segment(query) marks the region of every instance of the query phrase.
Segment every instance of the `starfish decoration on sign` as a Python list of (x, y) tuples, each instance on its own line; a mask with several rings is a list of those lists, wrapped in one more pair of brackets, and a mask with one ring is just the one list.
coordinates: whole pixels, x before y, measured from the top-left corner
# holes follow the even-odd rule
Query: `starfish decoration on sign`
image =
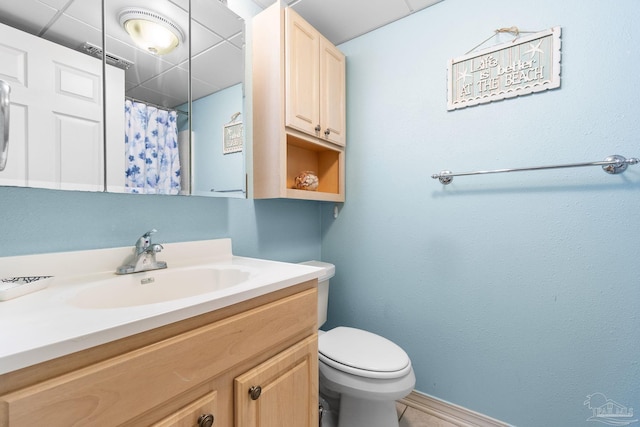
[(465, 83), (467, 77), (472, 77), (470, 76), (472, 75), (468, 74), (468, 71), (466, 67), (463, 72), (459, 72), (458, 75), (459, 73), (458, 81), (461, 80)]
[(529, 50), (525, 51), (525, 54), (530, 54), (531, 56), (530, 60), (531, 58), (532, 60), (536, 53), (544, 53), (542, 49), (540, 49), (540, 46), (542, 42), (542, 40), (539, 40), (537, 44), (537, 45), (534, 46), (532, 43), (529, 44), (530, 48)]

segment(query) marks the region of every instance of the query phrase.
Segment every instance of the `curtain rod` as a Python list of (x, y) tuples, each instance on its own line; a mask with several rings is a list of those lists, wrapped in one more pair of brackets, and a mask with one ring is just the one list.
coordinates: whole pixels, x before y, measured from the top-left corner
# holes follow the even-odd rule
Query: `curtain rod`
[(142, 103), (159, 109), (171, 111), (172, 110), (176, 111), (182, 114), (188, 115), (190, 114), (186, 111), (181, 110), (176, 108), (171, 108), (163, 106), (146, 101), (137, 99), (129, 96), (125, 96), (125, 99), (127, 99), (133, 102)]
[(440, 183), (446, 185), (452, 182), (454, 176), (463, 176), (485, 174), (513, 172), (552, 169), (591, 166), (601, 166), (604, 171), (610, 174), (619, 174), (626, 170), (628, 165), (634, 165), (640, 163), (640, 159), (636, 158), (627, 159), (619, 155), (614, 155), (606, 157), (603, 161), (545, 166), (526, 167), (522, 168), (500, 169), (492, 170), (457, 173), (453, 173), (445, 169), (438, 174), (432, 174), (432, 179), (439, 179)]

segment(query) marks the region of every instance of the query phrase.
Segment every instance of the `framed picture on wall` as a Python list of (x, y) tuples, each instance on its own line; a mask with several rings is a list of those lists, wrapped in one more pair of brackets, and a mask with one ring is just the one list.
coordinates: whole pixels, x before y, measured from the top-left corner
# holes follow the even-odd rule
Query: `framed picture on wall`
[(241, 152), (243, 149), (243, 122), (232, 122), (224, 125), (223, 132), (223, 154), (228, 154), (237, 152)]

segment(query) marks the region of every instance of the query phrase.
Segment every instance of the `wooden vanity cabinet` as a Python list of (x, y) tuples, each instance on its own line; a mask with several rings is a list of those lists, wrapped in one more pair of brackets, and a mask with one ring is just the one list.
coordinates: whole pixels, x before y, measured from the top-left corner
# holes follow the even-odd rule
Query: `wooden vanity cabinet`
[[(111, 426), (116, 425), (168, 427), (173, 426), (244, 426), (315, 427), (318, 421), (317, 318), (316, 280), (134, 336), (0, 376), (0, 426), (13, 427), (33, 425), (34, 419), (51, 427), (77, 425)], [(263, 394), (252, 399), (251, 388), (261, 387)], [(263, 417), (259, 424), (254, 424), (253, 413)]]
[[(252, 54), (253, 124), (253, 198), (288, 198), (344, 202), (344, 171), (346, 136), (346, 57), (322, 35), (291, 8), (282, 8), (277, 2), (255, 17), (252, 24), (253, 38)], [(306, 171), (314, 171), (320, 180), (317, 192), (295, 189), (295, 177)]]

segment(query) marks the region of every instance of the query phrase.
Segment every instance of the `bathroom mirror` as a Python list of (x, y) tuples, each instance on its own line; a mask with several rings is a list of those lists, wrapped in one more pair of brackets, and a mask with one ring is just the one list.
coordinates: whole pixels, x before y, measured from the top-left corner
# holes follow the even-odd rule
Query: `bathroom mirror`
[[(125, 156), (125, 105), (126, 101), (175, 110), (181, 162), (181, 190), (177, 193), (223, 197), (246, 197), (245, 179), (244, 140), (238, 138), (242, 131), (244, 56), (244, 22), (221, 2), (212, 0), (104, 0), (104, 13), (107, 66), (106, 102), (109, 106), (106, 112), (106, 148), (89, 152), (91, 161), (73, 162), (86, 165), (94, 180), (91, 184), (63, 185), (43, 179), (11, 180), (0, 178), (0, 185), (103, 191), (105, 187), (95, 182), (103, 183), (105, 174), (107, 179), (106, 190), (110, 192), (133, 192), (125, 188), (125, 173), (129, 156)], [(18, 2), (3, 2), (0, 6), (0, 20), (9, 25), (56, 42), (77, 51), (87, 42), (101, 57), (102, 37), (102, 0), (22, 0)], [(173, 51), (163, 55), (153, 55), (136, 46), (121, 24), (123, 11), (135, 8), (156, 14), (171, 21), (182, 33), (180, 43)], [(235, 151), (224, 151), (224, 131), (232, 132), (228, 142), (235, 144)], [(86, 126), (85, 133), (102, 140), (101, 131)], [(64, 177), (66, 167), (59, 166), (51, 174)], [(35, 170), (43, 170), (49, 166), (40, 162)], [(120, 69), (119, 60), (124, 64), (130, 63), (127, 70)], [(50, 143), (52, 138), (48, 135), (38, 140)], [(189, 47), (189, 30), (195, 43)], [(40, 148), (33, 147), (29, 152), (40, 152)], [(66, 150), (79, 155), (79, 149)], [(10, 152), (8, 167), (13, 163)], [(189, 103), (189, 88), (193, 97)], [(101, 69), (96, 78), (101, 79)], [(4, 73), (0, 67), (0, 79)]]
[(231, 11), (220, 1), (204, 0), (191, 0), (191, 29), (193, 39), (191, 61), (192, 103), (190, 113), (192, 132), (191, 195), (245, 198), (246, 194), (244, 134), (244, 89), (245, 27), (244, 20)]
[[(85, 41), (101, 50), (102, 43), (101, 0), (68, 2), (64, 6), (54, 0), (23, 0), (18, 2), (0, 1), (0, 78), (11, 86), (9, 144), (6, 167), (0, 174), (0, 185), (98, 191), (102, 191), (104, 180), (102, 130), (102, 61), (78, 51)], [(82, 16), (83, 20), (72, 19), (72, 16)], [(63, 46), (73, 46), (72, 50)]]

